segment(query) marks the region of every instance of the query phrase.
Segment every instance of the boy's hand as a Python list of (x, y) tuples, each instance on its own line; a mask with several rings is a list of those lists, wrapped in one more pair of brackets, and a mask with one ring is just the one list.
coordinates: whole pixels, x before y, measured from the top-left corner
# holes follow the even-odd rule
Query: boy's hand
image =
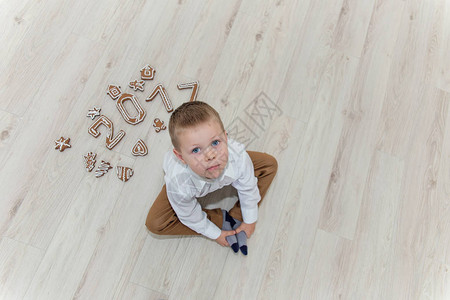
[(242, 231), (245, 231), (247, 238), (251, 238), (249, 237), (254, 233), (256, 224), (256, 222), (251, 224), (249, 224), (242, 222), (240, 226), (236, 229), (236, 234), (237, 234)]
[(234, 235), (236, 234), (236, 231), (232, 230), (233, 231), (226, 231), (222, 230), (220, 235), (215, 241), (222, 246), (230, 246), (226, 239), (227, 236)]

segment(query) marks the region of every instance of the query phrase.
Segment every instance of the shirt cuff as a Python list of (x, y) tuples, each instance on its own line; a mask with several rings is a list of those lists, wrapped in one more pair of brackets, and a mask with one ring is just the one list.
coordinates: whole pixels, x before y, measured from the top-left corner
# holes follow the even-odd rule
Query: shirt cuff
[(243, 218), (244, 223), (251, 224), (257, 221), (258, 217), (258, 206), (257, 206), (254, 208), (243, 208), (241, 205), (241, 210)]
[(205, 236), (209, 238), (214, 240), (218, 238), (219, 237), (221, 233), (221, 229), (215, 225), (215, 224), (208, 220), (209, 221), (206, 229), (204, 235)]

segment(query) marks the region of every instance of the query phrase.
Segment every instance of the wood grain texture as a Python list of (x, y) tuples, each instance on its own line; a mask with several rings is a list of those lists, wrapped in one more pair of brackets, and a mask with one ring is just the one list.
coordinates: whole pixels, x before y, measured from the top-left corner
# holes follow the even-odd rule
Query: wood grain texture
[[(430, 87), (423, 97), (428, 99), (428, 105), (422, 108), (421, 112), (416, 122), (416, 129), (420, 126), (421, 130), (417, 131), (406, 160), (405, 173), (403, 187), (400, 195), (401, 203), (399, 222), (396, 234), (399, 238), (394, 251), (395, 255), (403, 259), (394, 261), (394, 268), (392, 284), (394, 293), (392, 297), (399, 297), (405, 294), (409, 297), (417, 297), (421, 292), (426, 276), (416, 276), (422, 273), (425, 266), (425, 259), (434, 254), (436, 243), (435, 239), (436, 229), (434, 218), (439, 214), (440, 202), (445, 200), (442, 196), (438, 196), (436, 188), (437, 176), (440, 164), (446, 116), (448, 112), (448, 94)], [(407, 290), (406, 292), (400, 291), (400, 287)], [(413, 224), (410, 220), (416, 220)]]
[(415, 138), (412, 134), (416, 115), (422, 110), (422, 104), (428, 100), (421, 98), (428, 84), (433, 83), (435, 76), (435, 72), (438, 61), (438, 46), (442, 41), (442, 25), (443, 1), (407, 1), (405, 5), (398, 37), (393, 55), (393, 62), (389, 76), (389, 83), (382, 113), (383, 117), (380, 123), (380, 128), (383, 132), (378, 134), (378, 149), (401, 157), (405, 157), (410, 148), (410, 142)]
[[(450, 223), (448, 216), (450, 205), (450, 2), (446, 0), (374, 0), (366, 1), (256, 0), (206, 1), (186, 0), (64, 1), (0, 0), (0, 263), (0, 298), (10, 299), (422, 299), (449, 299)], [(147, 213), (163, 184), (162, 159), (171, 146), (168, 131), (155, 132), (151, 122), (158, 117), (168, 125), (170, 116), (160, 99), (143, 101), (158, 83), (164, 85), (175, 108), (189, 100), (190, 90), (179, 90), (176, 85), (197, 80), (200, 84), (198, 98), (212, 105), (220, 114), (229, 136), (248, 144), (248, 150), (267, 152), (278, 159), (278, 173), (261, 205), (255, 233), (248, 241), (249, 255), (236, 254), (204, 237), (162, 237), (149, 233), (145, 225)], [(119, 84), (124, 92), (135, 94), (147, 115), (139, 125), (128, 125), (106, 91), (108, 84)], [(114, 130), (127, 132), (122, 141), (110, 151), (105, 147), (106, 127), (100, 127), (101, 135), (96, 139), (87, 132), (93, 121), (85, 115), (95, 105), (114, 123)], [(84, 169), (83, 155), (91, 151), (97, 153), (97, 167), (101, 160), (133, 168), (134, 174), (127, 183), (118, 180), (114, 169), (99, 179)], [(201, 201), (206, 205), (228, 208), (236, 198), (232, 190), (222, 190)], [(145, 82), (144, 92), (131, 90), (127, 83), (140, 77), (139, 69), (148, 64), (156, 69), (155, 79)], [(148, 156), (134, 157), (130, 151), (139, 138), (149, 147)], [(54, 139), (70, 136), (72, 148), (61, 152), (54, 150)], [(128, 103), (124, 104), (132, 116), (136, 110)]]
[(6, 160), (11, 146), (16, 136), (16, 133), (20, 124), (20, 118), (17, 116), (7, 112), (0, 110), (0, 166), (4, 164), (4, 160)]
[[(9, 71), (1, 74), (0, 79), (0, 85), (5, 88), (0, 89), (0, 105), (9, 112), (22, 116), (31, 104), (36, 99), (36, 95), (43, 84), (48, 79), (54, 65), (60, 63), (54, 60), (67, 50), (66, 44), (72, 35), (70, 33), (77, 19), (77, 15), (72, 12), (82, 10), (86, 7), (87, 3), (83, 2), (73, 2), (73, 3), (54, 1), (49, 1), (33, 7), (37, 14), (33, 30), (28, 30), (19, 44), (15, 47), (6, 67)], [(56, 78), (50, 76), (53, 80)]]
[[(63, 194), (67, 191), (63, 189), (52, 190), (48, 184), (63, 179), (70, 180), (71, 174), (59, 175), (64, 167), (69, 168), (79, 160), (70, 159), (66, 156), (57, 156), (54, 147), (54, 141), (64, 135), (72, 136), (72, 145), (76, 144), (75, 135), (74, 128), (61, 133), (61, 130), (72, 113), (72, 108), (76, 107), (78, 97), (83, 90), (86, 80), (94, 68), (96, 59), (104, 47), (86, 39), (71, 35), (64, 50), (54, 63), (50, 75), (52, 79), (47, 82), (37, 96), (40, 99), (47, 99), (44, 103), (37, 101), (33, 102), (31, 109), (21, 120), (21, 134), (18, 134), (7, 156), (11, 156), (0, 167), (1, 172), (9, 176), (11, 181), (1, 181), (0, 186), (5, 197), (1, 203), (2, 207), (1, 227), (3, 232), (7, 225), (14, 217), (16, 213), (26, 216), (15, 220), (21, 223), (31, 221), (33, 217), (37, 217), (39, 221), (28, 223), (33, 229), (20, 231), (28, 237), (19, 239), (25, 242), (31, 242), (30, 237), (39, 227), (40, 221), (45, 222), (48, 221), (45, 214), (56, 217), (62, 214), (67, 206), (68, 201), (60, 201), (59, 196), (51, 197), (44, 196), (40, 198), (37, 194)], [(40, 236), (30, 243), (39, 248), (45, 248), (49, 241)], [(48, 164), (54, 167), (54, 171), (42, 174), (39, 172)], [(44, 226), (41, 232), (51, 239), (52, 233), (47, 231), (48, 227)], [(79, 182), (75, 178), (68, 191), (73, 191)], [(47, 213), (41, 214), (38, 209), (33, 213), (36, 207), (44, 209)], [(42, 199), (47, 206), (39, 204)], [(55, 212), (47, 210), (50, 205)], [(59, 163), (57, 159), (61, 159), (65, 163)], [(71, 149), (63, 153), (68, 154)], [(21, 172), (14, 172), (17, 168)], [(46, 184), (41, 184), (42, 180)], [(55, 228), (58, 223), (54, 223)], [(76, 115), (80, 114), (77, 110)]]
[(310, 1), (309, 4), (305, 2), (308, 8), (304, 21), (301, 27), (294, 31), (297, 36), (297, 45), (292, 57), (289, 68), (285, 76), (282, 90), (278, 104), (282, 110), (288, 115), (299, 119), (307, 123), (314, 105), (314, 101), (323, 71), (326, 66), (327, 60), (338, 20), (339, 14), (343, 1), (335, 1), (331, 3), (326, 1)]
[[(443, 39), (439, 45), (439, 60), (437, 72), (437, 87), (446, 91), (450, 93), (450, 54), (448, 50), (450, 47), (450, 18), (447, 17), (450, 15), (450, 3), (447, 1), (444, 2), (445, 7), (441, 9), (443, 9), (443, 19), (441, 23), (441, 27)], [(439, 23), (436, 24), (439, 26)]]
[(397, 1), (388, 1), (380, 0), (377, 4), (370, 23), (364, 48), (348, 106), (342, 112), (345, 117), (345, 123), (342, 131), (334, 164), (329, 183), (326, 200), (321, 213), (320, 228), (346, 238), (353, 239), (355, 231), (367, 173), (369, 168), (371, 158), (376, 146), (376, 135), (384, 99), (385, 99), (392, 54), (395, 43), (397, 30), (389, 30), (393, 28), (398, 28), (403, 9), (404, 3)]
[[(344, 299), (394, 299), (390, 285), (393, 279), (391, 264), (396, 260), (393, 253), (397, 239), (396, 232), (400, 210), (400, 202), (399, 197), (402, 186), (404, 167), (404, 162), (394, 157), (381, 152), (376, 152), (372, 158), (364, 192), (364, 197), (354, 239), (350, 240), (332, 235), (321, 230), (317, 231), (314, 245), (308, 267), (308, 272), (305, 277), (305, 286), (302, 292), (302, 299), (316, 299), (335, 298), (337, 294)], [(375, 216), (372, 211), (380, 212)]]
[[(341, 132), (343, 124), (343, 118), (341, 112), (348, 100), (352, 78), (355, 74), (357, 61), (342, 54), (335, 54), (330, 50), (327, 67), (324, 71), (317, 96), (317, 102), (311, 114), (295, 166), (294, 172), (290, 182), (287, 197), (279, 223), (276, 238), (273, 244), (258, 297), (262, 299), (271, 299), (278, 296), (282, 298), (297, 299), (300, 295), (302, 284), (307, 267), (307, 261), (301, 259), (302, 253), (310, 253), (314, 240), (314, 233), (318, 223), (320, 212), (327, 188), (327, 183), (333, 162), (324, 158), (334, 156), (338, 140), (335, 131)], [(291, 234), (301, 238), (288, 238)]]
[(5, 237), (1, 239), (0, 244), (0, 288), (0, 297), (3, 299), (23, 299), (24, 296), (41, 262), (44, 255), (44, 251), (14, 240)]
[(127, 287), (126, 292), (123, 296), (123, 299), (127, 299), (146, 300), (162, 300), (169, 299), (167, 295), (162, 294), (145, 288), (141, 286), (131, 283), (129, 283)]
[(362, 49), (366, 39), (367, 31), (374, 7), (376, 0), (362, 2), (354, 0), (345, 0), (342, 6), (335, 32), (333, 42), (333, 48), (337, 49), (346, 53), (347, 55), (360, 58)]

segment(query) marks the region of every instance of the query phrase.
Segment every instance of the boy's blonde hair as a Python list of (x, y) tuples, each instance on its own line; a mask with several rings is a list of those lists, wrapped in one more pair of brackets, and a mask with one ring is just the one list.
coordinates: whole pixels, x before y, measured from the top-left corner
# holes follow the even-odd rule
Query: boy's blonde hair
[(219, 115), (217, 111), (207, 103), (200, 101), (193, 101), (184, 103), (176, 109), (172, 114), (169, 121), (169, 132), (171, 139), (173, 145), (175, 149), (179, 150), (179, 142), (177, 138), (177, 134), (183, 129), (193, 127), (205, 122), (212, 120), (217, 121), (221, 127), (222, 131), (224, 131), (224, 127)]

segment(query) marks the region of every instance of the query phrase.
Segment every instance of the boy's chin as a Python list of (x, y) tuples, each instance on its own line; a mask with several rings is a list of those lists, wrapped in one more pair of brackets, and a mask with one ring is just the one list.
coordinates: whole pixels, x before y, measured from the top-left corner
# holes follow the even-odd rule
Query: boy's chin
[(205, 175), (206, 178), (211, 179), (217, 179), (221, 174), (223, 170), (217, 170), (213, 171), (207, 171)]

